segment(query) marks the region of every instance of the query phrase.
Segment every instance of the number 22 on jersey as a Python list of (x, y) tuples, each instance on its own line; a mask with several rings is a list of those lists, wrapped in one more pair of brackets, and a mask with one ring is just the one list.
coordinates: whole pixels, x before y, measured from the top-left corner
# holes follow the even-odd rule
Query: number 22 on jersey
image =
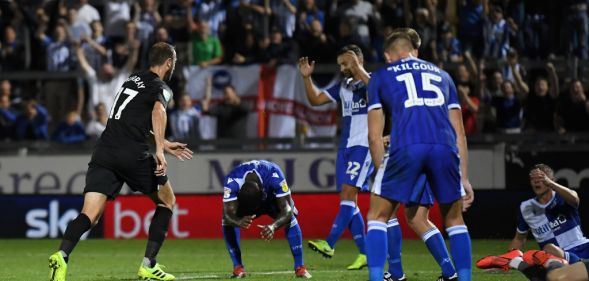
[(425, 98), (419, 97), (417, 91), (415, 81), (412, 73), (406, 73), (396, 76), (396, 80), (404, 83), (407, 91), (408, 97), (404, 104), (405, 108), (409, 108), (415, 106), (428, 106), (432, 107), (444, 105), (445, 100), (444, 96), (440, 88), (432, 83), (432, 81), (439, 82), (443, 81), (440, 76), (430, 73), (422, 72), (421, 75), (422, 87), (422, 91), (430, 91), (436, 93), (436, 98)]
[[(112, 119), (115, 112), (114, 119), (118, 120), (119, 118), (120, 120), (122, 112), (129, 103), (138, 93), (138, 91), (131, 89), (123, 87), (121, 87), (117, 93), (113, 106), (110, 112), (109, 119)], [(118, 101), (122, 94), (126, 96), (124, 101), (119, 105), (118, 106)]]

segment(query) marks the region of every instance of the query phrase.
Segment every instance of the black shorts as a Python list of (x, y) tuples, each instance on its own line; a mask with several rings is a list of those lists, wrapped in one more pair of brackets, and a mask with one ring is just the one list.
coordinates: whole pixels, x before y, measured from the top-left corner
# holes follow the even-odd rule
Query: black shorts
[(114, 149), (96, 148), (89, 164), (86, 176), (86, 186), (83, 192), (97, 192), (105, 195), (110, 199), (114, 199), (119, 193), (124, 182), (134, 191), (146, 194), (151, 194), (159, 190), (158, 185), (164, 185), (167, 181), (167, 176), (156, 177), (154, 173), (156, 166), (155, 158), (147, 151), (138, 152), (130, 150)]

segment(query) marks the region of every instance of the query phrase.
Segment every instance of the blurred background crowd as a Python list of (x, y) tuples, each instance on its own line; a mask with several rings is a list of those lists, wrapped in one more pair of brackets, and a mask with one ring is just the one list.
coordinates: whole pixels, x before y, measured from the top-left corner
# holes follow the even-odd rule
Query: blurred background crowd
[[(307, 56), (319, 64), (334, 64), (338, 48), (353, 43), (362, 48), (366, 64), (376, 67), (382, 60), (384, 38), (395, 28), (408, 26), (417, 30), (421, 37), (420, 57), (438, 64), (453, 75), (461, 101), (466, 131), (468, 135), (538, 133), (567, 134), (589, 131), (589, 102), (587, 98), (589, 43), (588, 0), (340, 0), (171, 0), (167, 1), (145, 0), (0, 0), (0, 140), (49, 140), (62, 143), (75, 143), (98, 137), (106, 125), (113, 96), (130, 72), (147, 67), (147, 50), (153, 43), (164, 41), (175, 45), (178, 53), (178, 67), (171, 86), (175, 93), (175, 105), (170, 107), (170, 136), (175, 139), (198, 139), (198, 119), (203, 113), (224, 117), (235, 126), (247, 114), (233, 88), (223, 88), (224, 100), (220, 106), (211, 107), (208, 100), (194, 101), (183, 92), (185, 80), (181, 70), (183, 66), (194, 65), (204, 68), (221, 64), (237, 65), (260, 64), (271, 67), (283, 64), (295, 64), (300, 56)], [(19, 72), (40, 73), (50, 78), (42, 80), (6, 79), (2, 77)], [(49, 79), (63, 73), (83, 73), (76, 79)], [(239, 138), (243, 134), (228, 134), (219, 138)]]

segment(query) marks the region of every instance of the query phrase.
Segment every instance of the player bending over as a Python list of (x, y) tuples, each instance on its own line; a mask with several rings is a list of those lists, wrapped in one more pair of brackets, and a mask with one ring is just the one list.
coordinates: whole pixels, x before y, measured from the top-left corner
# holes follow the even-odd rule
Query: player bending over
[[(166, 107), (172, 96), (172, 92), (163, 81), (169, 80), (175, 67), (176, 53), (173, 46), (165, 43), (157, 43), (149, 49), (149, 70), (132, 74), (124, 83), (116, 95), (106, 128), (96, 144), (86, 175), (86, 186), (84, 190), (84, 203), (80, 215), (68, 224), (58, 251), (49, 257), (50, 281), (64, 281), (66, 277), (67, 265), (70, 255), (82, 235), (96, 225), (104, 210), (107, 199), (115, 199), (125, 182), (134, 191), (138, 191), (149, 196), (157, 206), (150, 225), (145, 255), (138, 272), (139, 278), (153, 280), (175, 280), (174, 276), (163, 271), (161, 266), (156, 261), (156, 257), (164, 241), (175, 202), (175, 197), (170, 183), (166, 175), (167, 166), (164, 150), (182, 160), (192, 158), (192, 153), (185, 144), (168, 142), (164, 139), (166, 124)], [(149, 153), (147, 140), (151, 135), (151, 129), (155, 140), (155, 158)]]
[(232, 278), (244, 278), (246, 274), (242, 260), (240, 245), (240, 228), (249, 229), (254, 219), (262, 215), (267, 215), (274, 219), (274, 223), (267, 225), (257, 225), (261, 231), (261, 237), (268, 241), (272, 239), (276, 230), (283, 226), (294, 260), (295, 276), (301, 278), (311, 278), (311, 274), (307, 271), (303, 261), (302, 238), (302, 233), (297, 221), (298, 212), (291, 197), (291, 193), (280, 167), (274, 163), (262, 160), (255, 160), (240, 164), (229, 173), (224, 180), (223, 213), (222, 225), (225, 242), (234, 267)]
[(367, 104), (366, 87), (362, 80), (355, 79), (351, 74), (349, 67), (343, 60), (345, 55), (350, 51), (356, 55), (362, 65), (363, 57), (361, 49), (355, 45), (347, 45), (339, 51), (337, 61), (344, 79), (325, 91), (318, 91), (311, 78), (314, 68), (314, 62), (309, 63), (308, 57), (304, 57), (299, 60), (299, 69), (304, 81), (306, 95), (311, 105), (317, 106), (333, 102), (341, 104), (342, 119), (341, 129), (342, 131), (336, 161), (336, 187), (341, 199), (338, 213), (333, 223), (329, 234), (326, 240), (316, 240), (307, 242), (310, 248), (328, 258), (333, 257), (336, 243), (345, 230), (349, 229), (360, 253), (356, 259), (347, 269), (352, 270), (358, 270), (366, 266), (365, 245), (365, 225), (364, 220), (357, 205), (357, 199), (358, 191), (368, 191), (368, 181), (373, 171), (371, 157), (368, 149), (367, 120)]
[[(387, 250), (386, 223), (399, 203), (409, 204), (413, 194), (421, 194), (428, 191), (425, 185), (417, 185), (418, 179), (424, 175), (431, 188), (431, 192), (439, 203), (449, 235), (455, 269), (441, 235), (437, 229), (431, 228), (420, 234), (426, 242), (430, 251), (442, 268), (442, 275), (438, 280), (452, 280), (471, 281), (471, 248), (470, 238), (462, 217), (461, 183), (469, 194), (473, 191), (468, 179), (466, 141), (463, 128), (461, 114), (455, 87), (449, 75), (431, 63), (412, 57), (413, 48), (409, 34), (397, 30), (388, 37), (385, 43), (385, 56), (391, 63), (372, 75), (368, 89), (369, 99), (368, 121), (370, 148), (375, 167), (379, 169), (374, 183), (369, 214), (367, 241), (368, 264), (370, 280), (382, 280), (383, 268)], [(383, 158), (384, 154), (382, 135), (385, 121), (383, 110), (387, 111), (392, 119), (391, 142), (388, 158)], [(416, 214), (416, 205), (407, 208), (408, 214)], [(415, 219), (423, 220), (422, 225), (427, 227), (427, 216)]]
[(477, 267), (482, 269), (497, 268), (507, 271), (511, 268), (517, 268), (510, 265), (510, 260), (523, 255), (521, 251), (525, 243), (530, 230), (541, 249), (558, 257), (566, 259), (571, 265), (583, 259), (589, 259), (589, 240), (583, 234), (578, 209), (580, 200), (576, 192), (555, 182), (553, 169), (544, 164), (536, 164), (530, 172), (530, 183), (536, 196), (521, 203), (518, 218), (518, 224), (514, 238), (509, 246), (511, 250), (501, 256), (488, 256), (481, 259), (476, 263)]

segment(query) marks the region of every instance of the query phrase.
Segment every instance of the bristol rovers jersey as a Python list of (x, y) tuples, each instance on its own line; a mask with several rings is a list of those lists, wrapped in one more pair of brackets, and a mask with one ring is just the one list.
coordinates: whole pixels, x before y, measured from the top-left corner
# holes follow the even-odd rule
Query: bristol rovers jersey
[(333, 102), (341, 102), (342, 117), (341, 136), (339, 147), (346, 148), (356, 146), (363, 146), (368, 147), (367, 110), (367, 98), (366, 87), (362, 81), (355, 81), (350, 77), (324, 91)]
[(275, 199), (281, 197), (287, 196), (291, 193), (284, 176), (279, 166), (271, 162), (263, 160), (254, 160), (240, 164), (228, 174), (224, 180), (224, 193), (223, 202), (233, 201), (237, 199), (237, 195), (244, 182), (247, 175), (252, 172), (256, 173), (261, 182), (261, 186), (263, 194), (263, 201), (268, 204), (275, 204)]
[(410, 57), (385, 66), (372, 75), (368, 88), (369, 110), (382, 108), (391, 114), (392, 122), (390, 151), (412, 144), (444, 144), (454, 147), (456, 146), (456, 135), (449, 119), (449, 109), (460, 107), (455, 86), (452, 80), (448, 74), (433, 64), (416, 58)]
[(540, 204), (535, 198), (530, 199), (521, 203), (517, 230), (519, 233), (524, 234), (531, 230), (532, 233), (541, 248), (548, 243), (552, 243), (566, 250), (576, 247), (589, 241), (582, 233), (579, 214), (577, 209), (569, 204), (559, 195), (553, 192), (553, 198), (545, 205)]

